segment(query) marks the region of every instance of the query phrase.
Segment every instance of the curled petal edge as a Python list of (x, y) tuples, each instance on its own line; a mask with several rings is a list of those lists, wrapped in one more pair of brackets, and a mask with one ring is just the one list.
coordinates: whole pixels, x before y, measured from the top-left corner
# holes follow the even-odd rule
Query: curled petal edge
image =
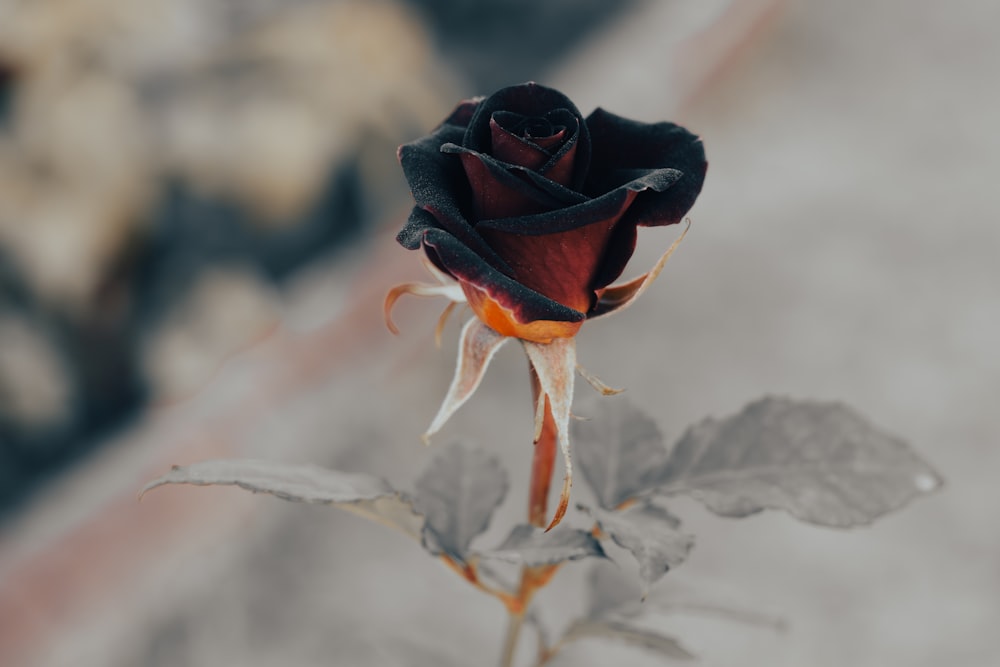
[(691, 226), (690, 219), (686, 219), (686, 227), (659, 259), (650, 271), (628, 282), (604, 288), (597, 291), (598, 300), (592, 312), (588, 315), (588, 319), (592, 319), (617, 312), (629, 306), (638, 299), (658, 276), (663, 269), (667, 261), (683, 240)]

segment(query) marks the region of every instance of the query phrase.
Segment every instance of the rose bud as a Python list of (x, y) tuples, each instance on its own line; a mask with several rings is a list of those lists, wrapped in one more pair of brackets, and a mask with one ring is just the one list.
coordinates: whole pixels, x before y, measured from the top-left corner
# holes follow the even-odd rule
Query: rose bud
[(407, 249), (423, 248), (433, 265), (458, 282), (471, 308), (481, 320), (503, 335), (541, 343), (575, 335), (585, 318), (607, 312), (609, 304), (601, 304), (602, 291), (622, 273), (635, 248), (637, 227), (679, 223), (694, 202), (702, 186), (707, 164), (700, 139), (671, 122), (649, 124), (628, 120), (597, 108), (586, 120), (571, 101), (558, 91), (531, 83), (506, 88), (485, 99), (463, 102), (432, 134), (400, 148), (399, 157), (417, 205), (397, 239)]

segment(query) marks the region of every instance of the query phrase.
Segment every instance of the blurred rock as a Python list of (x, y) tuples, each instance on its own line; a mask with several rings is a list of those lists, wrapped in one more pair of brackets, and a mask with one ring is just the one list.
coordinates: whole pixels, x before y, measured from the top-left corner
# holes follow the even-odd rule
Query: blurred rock
[(323, 185), (331, 156), (387, 155), (384, 166), (393, 169), (376, 169), (369, 181), (397, 183), (394, 146), (440, 121), (442, 109), (452, 104), (455, 93), (429, 75), (435, 61), (410, 16), (385, 3), (352, 3), (310, 4), (288, 13), (281, 21), (269, 21), (233, 39), (210, 58), (157, 83), (169, 99), (162, 106), (166, 165), (210, 195), (235, 198), (248, 204), (265, 220), (290, 221), (301, 215)]
[(50, 335), (26, 317), (9, 312), (0, 312), (0, 430), (12, 430), (27, 433), (63, 426), (71, 419), (71, 393), (68, 385), (66, 364)]
[(0, 145), (0, 246), (7, 248), (13, 261), (39, 298), (55, 307), (76, 311), (85, 310), (94, 300), (107, 272), (132, 239), (141, 210), (148, 204), (152, 173), (144, 121), (132, 90), (124, 83), (100, 73), (54, 67), (20, 82), (13, 104), (12, 132), (9, 140)]
[(188, 396), (206, 383), (225, 360), (272, 331), (280, 319), (274, 291), (254, 271), (245, 266), (233, 265), (217, 267), (201, 272), (182, 300), (164, 314), (163, 321), (147, 339), (142, 360), (145, 375), (154, 387), (158, 398), (174, 400)]
[[(407, 192), (394, 158), (397, 145), (436, 124), (460, 95), (448, 70), (437, 58), (416, 17), (392, 2), (352, 0), (144, 0), (0, 0), (0, 260), (18, 290), (17, 323), (0, 331), (23, 349), (37, 319), (46, 335), (30, 335), (37, 349), (0, 361), (0, 388), (48, 398), (30, 400), (17, 393), (0, 436), (0, 463), (25, 451), (46, 452), (28, 465), (7, 465), (7, 476), (34, 476), (64, 463), (96, 441), (101, 432), (128, 416), (149, 395), (172, 396), (190, 389), (259, 333), (260, 323), (274, 321), (280, 282), (308, 261), (341, 244), (403, 202)], [(76, 397), (68, 422), (54, 406), (65, 396)]]

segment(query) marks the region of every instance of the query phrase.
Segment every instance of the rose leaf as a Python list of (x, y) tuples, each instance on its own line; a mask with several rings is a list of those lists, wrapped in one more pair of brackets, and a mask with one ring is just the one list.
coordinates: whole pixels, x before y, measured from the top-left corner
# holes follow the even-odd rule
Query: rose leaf
[(486, 529), (494, 511), (504, 498), (507, 488), (507, 475), (497, 460), (483, 452), (454, 444), (445, 449), (432, 460), (416, 483), (415, 506), (426, 518), (423, 535), (424, 546), (434, 555), (444, 554), (459, 562), (465, 562), (471, 541)]
[(881, 515), (905, 505), (914, 498), (940, 487), (943, 479), (903, 441), (880, 430), (850, 408), (838, 403), (810, 402), (768, 397), (749, 404), (740, 414), (721, 420), (707, 419), (689, 429), (673, 447), (658, 490), (667, 494), (688, 494), (703, 502), (711, 511), (724, 516), (743, 517), (765, 509), (781, 509), (806, 522), (833, 527), (848, 527), (868, 524)]
[(667, 462), (668, 453), (656, 423), (623, 396), (595, 401), (592, 418), (585, 421), (575, 420), (571, 428), (574, 447), (585, 478), (593, 490), (601, 507), (608, 510), (614, 509), (622, 503), (655, 486)]
[(371, 475), (326, 469), (313, 465), (302, 465), (250, 459), (204, 461), (185, 466), (174, 466), (171, 471), (146, 485), (140, 493), (140, 498), (150, 490), (166, 484), (219, 485), (232, 485), (257, 493), (267, 493), (288, 501), (318, 504), (330, 504), (397, 529), (420, 540), (425, 518), (415, 511), (410, 500), (393, 489), (385, 480)]
[(591, 509), (584, 506), (579, 506), (596, 520), (602, 531), (608, 534), (614, 542), (631, 553), (638, 562), (640, 578), (646, 590), (670, 569), (678, 566), (684, 561), (694, 544), (694, 538), (678, 530), (679, 520), (660, 507), (647, 501), (620, 511), (610, 511), (599, 508)]
[(495, 549), (478, 554), (483, 558), (494, 559), (530, 567), (555, 564), (569, 560), (576, 560), (592, 556), (602, 558), (606, 557), (599, 541), (588, 531), (559, 526), (548, 532), (527, 524), (522, 524), (515, 527), (506, 539)]
[(629, 576), (613, 561), (596, 562), (588, 575), (587, 592), (588, 607), (587, 616), (588, 620), (600, 620), (606, 618), (631, 618), (637, 616), (643, 610), (642, 591), (636, 583), (634, 577)]

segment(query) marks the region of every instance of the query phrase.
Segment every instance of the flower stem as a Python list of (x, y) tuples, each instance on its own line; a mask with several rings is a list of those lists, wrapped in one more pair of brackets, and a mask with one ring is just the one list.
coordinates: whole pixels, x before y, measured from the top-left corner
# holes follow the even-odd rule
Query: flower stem
[(508, 622), (500, 664), (501, 667), (513, 667), (521, 629), (524, 623), (524, 613), (512, 614), (508, 617)]
[[(558, 434), (548, 399), (543, 392), (535, 369), (531, 367), (531, 386), (536, 417), (541, 416), (541, 425), (536, 424), (536, 434), (529, 491), (528, 519), (531, 524), (540, 528), (548, 526), (547, 513), (548, 499), (557, 451)], [(516, 595), (519, 605), (508, 605), (509, 617), (501, 661), (501, 667), (512, 667), (525, 616), (533, 596), (538, 590), (547, 585), (558, 569), (558, 565), (521, 568), (519, 589)], [(539, 405), (539, 401), (544, 401), (544, 406)]]

